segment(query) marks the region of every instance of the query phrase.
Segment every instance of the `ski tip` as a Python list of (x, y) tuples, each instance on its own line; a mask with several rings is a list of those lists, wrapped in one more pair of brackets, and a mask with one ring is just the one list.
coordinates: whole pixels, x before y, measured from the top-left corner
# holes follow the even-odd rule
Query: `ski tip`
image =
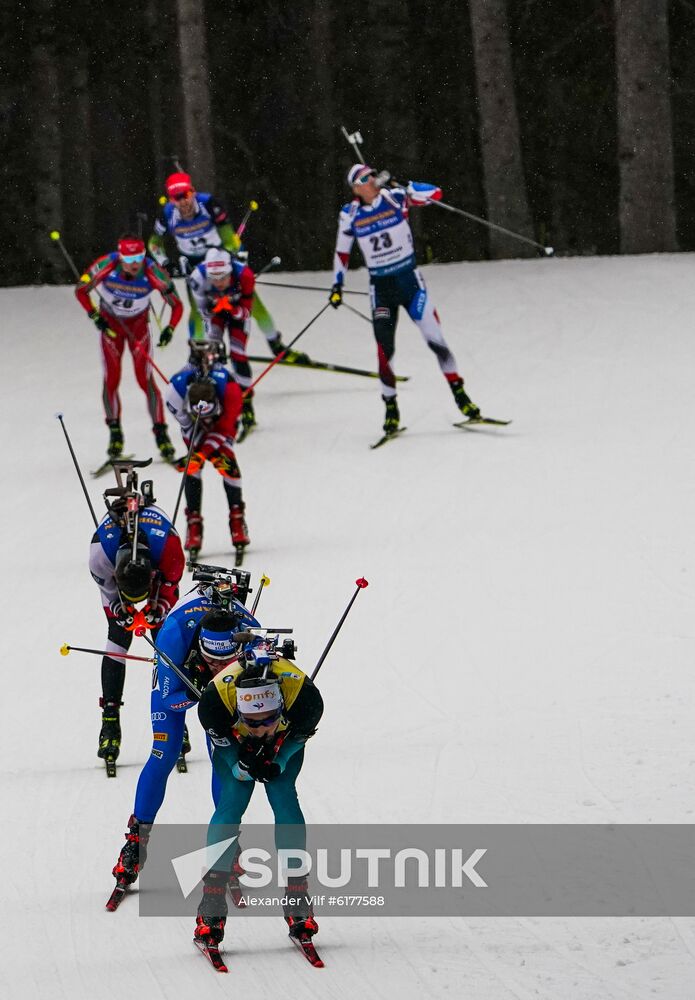
[(205, 940), (194, 937), (193, 942), (194, 946), (206, 957), (217, 973), (228, 973), (228, 969), (219, 952), (219, 946), (216, 944), (208, 944)]
[(373, 450), (380, 447), (389, 441), (395, 438), (408, 429), (404, 425), (396, 430), (389, 433), (385, 433), (380, 439), (369, 446), (371, 450)]

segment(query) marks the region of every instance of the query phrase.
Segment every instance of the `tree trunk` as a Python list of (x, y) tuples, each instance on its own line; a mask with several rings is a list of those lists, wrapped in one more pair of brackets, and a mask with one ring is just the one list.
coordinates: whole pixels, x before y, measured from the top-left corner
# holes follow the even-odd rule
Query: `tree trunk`
[[(470, 0), (470, 14), (474, 50), (479, 116), (480, 139), (485, 193), (489, 220), (530, 238), (534, 236), (529, 211), (523, 167), (510, 43), (506, 0)], [(523, 244), (490, 229), (490, 252), (493, 257), (533, 256), (535, 252)]]
[(70, 229), (69, 238), (71, 249), (77, 259), (78, 267), (85, 266), (96, 254), (94, 243), (94, 184), (92, 158), (91, 112), (91, 94), (88, 73), (88, 52), (84, 46), (72, 47), (71, 54), (63, 59), (66, 78), (62, 126), (63, 190), (65, 223)]
[(310, 144), (313, 150), (314, 161), (312, 169), (316, 178), (315, 209), (321, 229), (329, 231), (334, 229), (340, 195), (343, 191), (337, 157), (337, 143), (343, 141), (339, 132), (334, 100), (335, 70), (331, 63), (332, 55), (335, 48), (331, 0), (313, 0), (309, 39), (309, 54), (313, 54), (313, 61), (307, 60), (307, 66), (313, 78), (307, 88), (307, 93), (311, 94), (311, 113), (313, 120), (313, 138)]
[(184, 166), (192, 176), (194, 184), (201, 190), (215, 190), (216, 182), (211, 118), (210, 85), (208, 66), (206, 28), (204, 4), (199, 0), (177, 0), (178, 35), (184, 110), (184, 125), (186, 141), (186, 160)]
[(63, 221), (61, 182), (61, 143), (59, 113), (59, 100), (60, 94), (55, 47), (54, 0), (33, 0), (32, 7), (34, 40), (31, 57), (32, 101), (31, 111), (34, 196), (34, 242), (36, 262), (36, 276), (38, 280), (56, 281), (66, 276), (66, 270), (58, 256), (51, 248), (48, 234), (53, 230), (62, 230)]
[(145, 19), (148, 55), (147, 65), (148, 69), (148, 114), (154, 164), (154, 180), (157, 193), (163, 192), (165, 178), (171, 172), (171, 165), (167, 158), (171, 154), (170, 150), (164, 148), (163, 123), (165, 115), (163, 104), (163, 91), (161, 82), (162, 48), (165, 44), (159, 24), (159, 13), (157, 0), (145, 0), (144, 15)]
[(615, 34), (616, 40), (618, 147), (620, 178), (619, 213), (621, 253), (632, 253), (677, 250), (674, 196), (673, 154), (669, 64), (668, 0), (615, 0)]

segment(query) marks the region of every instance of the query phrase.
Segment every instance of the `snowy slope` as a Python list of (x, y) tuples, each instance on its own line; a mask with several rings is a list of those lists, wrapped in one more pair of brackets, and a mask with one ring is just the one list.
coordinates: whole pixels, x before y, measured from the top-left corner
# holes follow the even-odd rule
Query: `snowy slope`
[[(457, 414), (431, 353), (405, 317), (398, 332), (397, 369), (413, 377), (399, 395), (406, 434), (376, 453), (366, 446), (378, 436), (383, 412), (376, 381), (287, 369), (273, 371), (257, 394), (259, 430), (239, 448), (252, 542), (247, 567), (273, 580), (261, 603), (265, 622), (295, 626), (300, 665), (311, 669), (360, 574), (370, 579), (319, 678), (327, 709), (300, 780), (306, 818), (321, 822), (693, 822), (693, 771), (695, 543), (693, 539), (693, 260), (682, 255), (445, 265), (426, 269), (427, 280), (471, 395), (490, 415), (514, 418), (508, 430), (467, 433), (450, 427)], [(235, 922), (225, 944), (233, 975), (216, 978), (190, 944), (190, 920), (138, 918), (134, 899), (113, 916), (103, 910), (139, 771), (150, 749), (148, 668), (129, 667), (119, 777), (108, 783), (97, 759), (99, 659), (57, 655), (61, 642), (98, 647), (104, 640), (103, 618), (85, 561), (92, 526), (54, 412), (62, 410), (84, 468), (95, 467), (105, 447), (96, 338), (68, 288), (2, 290), (4, 488), (2, 494), (5, 632), (2, 797), (4, 807), (0, 977), (4, 996), (48, 998), (223, 996), (254, 986), (256, 997), (470, 997), (476, 1000), (690, 997), (695, 974), (695, 920), (322, 920), (319, 942), (328, 968), (317, 973), (289, 948), (280, 918)], [(375, 354), (368, 325), (344, 309), (321, 318), (300, 343), (316, 358), (372, 368)], [(211, 813), (208, 764), (197, 722), (189, 776), (172, 775), (160, 821), (205, 822)], [(323, 305), (322, 295), (267, 288), (263, 293), (288, 339)], [(206, 557), (220, 561), (229, 547), (222, 485), (210, 471), (205, 481)], [(123, 394), (127, 451), (152, 454), (144, 402), (126, 359)], [(154, 483), (160, 504), (172, 510), (179, 480), (174, 470), (157, 464)], [(182, 332), (156, 360), (169, 373), (186, 358)], [(247, 819), (270, 818), (263, 791), (257, 791)], [(28, 964), (26, 931), (34, 931), (41, 959)], [(329, 284), (328, 275), (306, 274), (290, 280)], [(100, 513), (104, 480), (89, 487)], [(431, 688), (441, 679), (450, 695), (442, 701)], [(252, 351), (265, 354), (263, 339), (254, 332)], [(351, 277), (351, 287), (367, 287), (361, 271)], [(367, 299), (349, 301), (368, 312)]]

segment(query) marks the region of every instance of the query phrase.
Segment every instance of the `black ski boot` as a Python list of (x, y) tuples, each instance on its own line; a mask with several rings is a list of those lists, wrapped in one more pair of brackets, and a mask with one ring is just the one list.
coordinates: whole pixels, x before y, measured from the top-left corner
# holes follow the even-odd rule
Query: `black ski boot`
[(383, 428), (385, 434), (393, 434), (398, 430), (400, 422), (400, 416), (398, 407), (396, 397), (388, 397), (382, 396), (386, 409), (385, 418)]
[(246, 873), (239, 861), (239, 855), (238, 852), (234, 859), (232, 867), (227, 883), (227, 890), (232, 901), (235, 907), (240, 908), (246, 908), (246, 903), (243, 897), (243, 890), (239, 882), (239, 878)]
[(187, 727), (187, 725), (184, 725), (183, 741), (182, 742), (181, 754), (184, 755), (188, 754), (191, 750), (191, 746), (189, 734)]
[(301, 365), (309, 365), (311, 361), (310, 357), (305, 353), (286, 348), (282, 341), (279, 331), (273, 339), (269, 341), (269, 345), (275, 357), (284, 352), (286, 352), (283, 360), (287, 363)]
[(242, 412), (241, 416), (242, 426), (245, 432), (248, 433), (250, 429), (256, 426), (257, 421), (256, 420), (252, 398), (244, 397)]
[(305, 878), (293, 878), (289, 877), (283, 902), (284, 917), (288, 925), (290, 936), (298, 938), (308, 935), (312, 936), (318, 932), (318, 925), (314, 918), (312, 905), (308, 893), (308, 884)]
[(167, 462), (172, 462), (176, 453), (168, 435), (168, 430), (166, 424), (162, 423), (153, 424), (153, 430), (158, 448), (163, 459)]
[(458, 379), (450, 383), (450, 387), (454, 397), (456, 404), (464, 416), (473, 419), (480, 417), (480, 409), (471, 400), (465, 391), (462, 379)]
[(225, 893), (227, 881), (229, 877), (227, 872), (211, 870), (204, 876), (203, 896), (198, 907), (195, 930), (194, 935), (196, 939), (211, 939), (214, 943), (219, 944), (223, 938), (228, 909)]
[(104, 759), (115, 761), (118, 757), (120, 750), (121, 733), (119, 709), (122, 703), (104, 700), (100, 697), (99, 704), (102, 709), (102, 726), (99, 736), (99, 742), (98, 757)]
[(106, 421), (109, 428), (110, 438), (107, 453), (110, 458), (117, 458), (122, 454), (124, 445), (124, 438), (120, 422), (117, 418), (116, 420)]
[(118, 880), (120, 884), (127, 885), (133, 884), (137, 879), (140, 872), (145, 863), (147, 855), (147, 848), (152, 824), (144, 824), (139, 822), (134, 815), (131, 815), (128, 824), (129, 829), (126, 835), (126, 842), (112, 871), (113, 876)]

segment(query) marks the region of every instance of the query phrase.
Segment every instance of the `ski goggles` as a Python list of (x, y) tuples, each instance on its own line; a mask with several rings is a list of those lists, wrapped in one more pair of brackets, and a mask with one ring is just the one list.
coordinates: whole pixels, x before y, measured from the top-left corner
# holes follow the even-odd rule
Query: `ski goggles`
[(238, 652), (232, 652), (222, 655), (215, 655), (208, 653), (201, 649), (199, 653), (209, 666), (225, 667), (238, 659)]
[(120, 258), (123, 263), (131, 264), (136, 263), (142, 263), (145, 258), (145, 252), (139, 252), (141, 253), (129, 254), (121, 254)]
[(247, 716), (239, 713), (239, 721), (250, 730), (253, 730), (274, 725), (282, 719), (283, 709), (279, 708), (270, 715), (262, 719), (254, 719), (253, 716)]

